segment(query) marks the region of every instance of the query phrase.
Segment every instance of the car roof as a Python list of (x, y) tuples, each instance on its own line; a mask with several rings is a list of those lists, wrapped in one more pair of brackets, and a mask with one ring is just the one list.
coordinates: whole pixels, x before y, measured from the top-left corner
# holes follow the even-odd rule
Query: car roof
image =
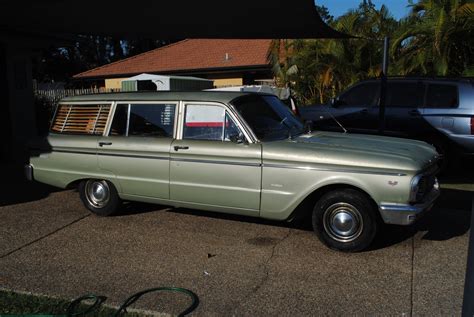
[(206, 91), (194, 91), (190, 92), (174, 91), (143, 91), (139, 92), (128, 92), (106, 93), (71, 96), (63, 98), (60, 102), (68, 102), (111, 101), (109, 102), (118, 101), (172, 101), (176, 100), (195, 101), (220, 102), (227, 103), (238, 97), (249, 95), (269, 95), (269, 94), (253, 92)]

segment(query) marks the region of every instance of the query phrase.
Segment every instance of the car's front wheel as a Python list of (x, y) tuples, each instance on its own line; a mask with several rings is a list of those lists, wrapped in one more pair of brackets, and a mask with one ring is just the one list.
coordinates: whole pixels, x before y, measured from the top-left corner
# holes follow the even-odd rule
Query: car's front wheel
[(329, 247), (341, 251), (354, 252), (366, 249), (373, 241), (377, 231), (378, 225), (378, 218), (373, 204), (365, 194), (353, 189), (342, 189), (329, 192), (323, 195), (316, 203), (313, 210), (312, 219), (313, 229), (320, 240)]
[(85, 207), (98, 216), (108, 216), (116, 214), (121, 204), (121, 201), (115, 188), (111, 182), (104, 180), (91, 179), (80, 182), (78, 190), (79, 190), (80, 197)]

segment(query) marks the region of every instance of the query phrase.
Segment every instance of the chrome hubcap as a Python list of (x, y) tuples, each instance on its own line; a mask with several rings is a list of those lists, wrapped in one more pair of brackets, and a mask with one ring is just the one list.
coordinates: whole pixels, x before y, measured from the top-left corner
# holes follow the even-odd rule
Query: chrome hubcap
[(324, 228), (327, 234), (333, 239), (342, 242), (349, 242), (354, 241), (358, 237), (359, 237), (363, 229), (363, 223), (361, 214), (353, 205), (346, 203), (336, 203), (327, 208), (324, 214)]
[(110, 194), (109, 187), (106, 181), (90, 180), (86, 182), (85, 190), (86, 198), (90, 204), (96, 208), (102, 208), (107, 205), (110, 198)]

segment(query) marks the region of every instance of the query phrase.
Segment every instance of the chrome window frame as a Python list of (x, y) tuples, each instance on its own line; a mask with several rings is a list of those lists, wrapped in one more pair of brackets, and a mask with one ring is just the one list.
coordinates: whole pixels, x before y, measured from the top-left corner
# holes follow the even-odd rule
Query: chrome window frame
[(158, 138), (167, 138), (176, 139), (177, 132), (178, 114), (178, 109), (180, 102), (175, 100), (173, 101), (122, 101), (118, 100), (113, 102), (111, 110), (109, 114), (109, 118), (105, 129), (104, 130), (104, 136), (110, 137), (110, 130), (115, 113), (117, 105), (121, 104), (128, 105), (126, 135), (120, 137), (128, 137), (129, 122), (131, 106), (135, 104), (145, 105), (171, 105), (175, 106), (174, 118), (173, 123), (173, 132), (172, 136), (168, 137), (155, 137)]
[[(234, 109), (231, 108), (228, 104), (217, 102), (195, 101), (180, 101), (180, 107), (178, 116), (178, 132), (176, 138), (178, 140), (192, 140), (183, 138), (184, 128), (185, 112), (187, 104), (188, 105), (214, 106), (224, 108), (225, 114), (228, 114), (234, 122), (240, 131), (244, 136), (248, 143), (255, 143), (254, 141), (245, 128), (240, 120), (240, 117), (236, 114)], [(219, 142), (228, 142), (230, 141), (225, 141), (213, 140)]]

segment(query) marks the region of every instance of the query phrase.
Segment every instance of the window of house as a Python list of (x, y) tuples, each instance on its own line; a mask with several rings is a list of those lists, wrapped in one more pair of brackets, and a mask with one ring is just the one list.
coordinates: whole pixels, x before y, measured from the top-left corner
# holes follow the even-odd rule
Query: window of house
[(230, 116), (228, 115), (223, 107), (211, 105), (187, 105), (186, 108), (184, 125), (183, 130), (183, 139), (211, 140), (220, 141), (230, 141), (232, 136), (240, 134), (240, 132), (237, 126)]
[(165, 137), (172, 137), (173, 135), (175, 111), (175, 104), (118, 104), (114, 116), (110, 131), (110, 136), (142, 136)]
[(428, 87), (426, 104), (425, 107), (430, 108), (454, 108), (458, 106), (458, 91), (457, 87), (453, 85), (439, 84), (429, 84)]

